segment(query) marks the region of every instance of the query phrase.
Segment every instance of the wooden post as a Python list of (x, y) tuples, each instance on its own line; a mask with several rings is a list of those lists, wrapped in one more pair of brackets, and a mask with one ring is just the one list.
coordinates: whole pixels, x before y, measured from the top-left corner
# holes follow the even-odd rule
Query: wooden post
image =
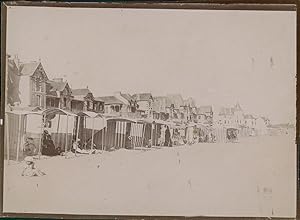
[[(65, 153), (67, 153), (68, 137), (68, 121), (69, 115), (67, 115), (67, 120), (66, 133), (66, 138), (65, 149)], [(66, 155), (65, 154), (65, 156), (66, 156)]]
[(144, 141), (145, 132), (146, 128), (146, 124), (144, 123), (143, 122), (143, 127), (142, 140), (142, 144), (141, 149), (143, 147)]
[[(58, 118), (57, 130), (57, 134), (59, 133), (60, 119), (60, 118), (61, 117), (59, 113)], [(60, 141), (60, 137), (57, 135), (56, 134), (56, 139), (55, 137), (56, 141), (60, 142), (58, 141)]]
[(85, 129), (84, 136), (84, 141), (85, 143), (84, 142), (85, 149), (86, 151), (86, 144), (87, 146), (86, 141), (86, 118), (84, 115), (84, 131)]
[(116, 122), (116, 129), (117, 127), (116, 132), (116, 146), (119, 150), (121, 147), (120, 146), (120, 142), (121, 128), (122, 122)]
[[(142, 143), (142, 137), (143, 129), (143, 125), (141, 124), (139, 124), (139, 147), (141, 147)], [(141, 128), (142, 128), (142, 129), (141, 130)]]
[(42, 141), (43, 135), (43, 131), (44, 133), (43, 128), (45, 117), (45, 116), (43, 113), (42, 118), (41, 129), (39, 141), (39, 146), (38, 155), (40, 160), (41, 152)]
[(9, 165), (9, 159), (10, 159), (9, 155), (10, 157), (9, 153), (9, 149), (11, 148), (9, 148), (10, 144), (9, 141), (10, 143), (9, 136), (9, 124), (8, 117), (9, 119), (8, 114), (7, 112), (5, 115), (6, 119), (5, 120), (7, 132), (6, 131), (7, 143), (6, 141), (7, 147), (6, 145), (7, 149), (7, 157), (8, 163)]
[(117, 133), (117, 121), (115, 121), (115, 127), (114, 131), (115, 129), (114, 134), (114, 148), (116, 149)]
[(58, 119), (57, 133), (59, 133), (59, 129), (60, 121), (60, 113)]
[(149, 147), (152, 147), (153, 143), (153, 132), (154, 128), (152, 127), (156, 126), (152, 123), (151, 124), (151, 146)]
[(91, 146), (91, 151), (93, 149), (94, 141), (93, 143), (94, 139), (94, 122), (95, 118), (93, 118), (92, 127), (92, 133)]
[(105, 129), (103, 126), (101, 133), (102, 133), (101, 136), (101, 146), (102, 154), (104, 149), (103, 147), (104, 139), (103, 140), (104, 136), (104, 129)]
[[(80, 117), (78, 114), (77, 120), (78, 118), (77, 123), (77, 128), (76, 137), (76, 141), (78, 141), (79, 131), (80, 121)], [(77, 149), (78, 145), (76, 143), (75, 156), (77, 156)]]
[(108, 127), (104, 128), (104, 150), (106, 150), (107, 136), (107, 128)]
[(20, 113), (19, 118), (18, 131), (17, 144), (17, 148), (16, 161), (18, 161), (19, 157), (20, 142), (20, 138), (21, 134), (20, 135), (21, 131), (21, 115)]
[(138, 131), (139, 133), (138, 124), (136, 120), (135, 127), (135, 132), (136, 142), (134, 150), (138, 145)]
[(157, 146), (157, 145), (158, 137), (157, 139), (158, 133), (158, 127), (156, 124), (155, 129), (155, 134), (154, 145)]
[[(120, 144), (121, 148), (124, 148), (124, 136), (126, 136), (126, 129), (127, 122), (123, 123), (125, 122), (122, 122), (121, 127), (121, 131), (122, 131), (120, 135)], [(125, 134), (122, 133), (124, 133), (125, 131)]]

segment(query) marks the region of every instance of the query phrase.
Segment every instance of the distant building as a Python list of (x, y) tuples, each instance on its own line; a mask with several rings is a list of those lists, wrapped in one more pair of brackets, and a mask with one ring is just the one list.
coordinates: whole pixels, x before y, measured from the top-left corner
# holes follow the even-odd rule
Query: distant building
[(142, 117), (154, 118), (153, 117), (153, 104), (154, 100), (151, 93), (137, 93), (139, 94), (134, 94), (133, 97), (136, 101), (138, 106), (138, 109), (137, 110), (141, 113)]
[(73, 97), (72, 95), (72, 91), (68, 83), (61, 78), (56, 78), (48, 81), (46, 85), (46, 107), (49, 108), (53, 107), (67, 110), (71, 110), (71, 102)]
[(267, 134), (268, 128), (267, 122), (264, 120), (267, 118), (263, 117), (259, 117), (257, 118), (256, 119), (255, 128), (257, 132), (257, 134), (262, 135), (263, 135)]
[(103, 96), (101, 97), (97, 97), (96, 100), (103, 100), (104, 104), (104, 113), (108, 114), (117, 115), (121, 116), (121, 110), (126, 104), (119, 99), (114, 96)]
[(269, 118), (262, 116), (261, 118), (264, 122), (267, 127), (269, 127), (271, 125), (270, 120)]
[(167, 97), (165, 96), (161, 96), (157, 97), (153, 97), (153, 112), (155, 116), (154, 117), (155, 119), (166, 120), (169, 118), (169, 113), (167, 111)]
[(249, 128), (255, 129), (256, 127), (256, 119), (253, 115), (249, 114), (247, 114), (244, 116), (245, 120), (245, 125)]
[(216, 115), (215, 119), (215, 123), (220, 125), (224, 125), (228, 127), (233, 127), (238, 128), (242, 126), (245, 126), (246, 122), (245, 121), (244, 113), (239, 103), (238, 103), (233, 107), (222, 107), (218, 114)]
[(94, 97), (91, 91), (87, 88), (83, 88), (81, 89), (72, 89), (72, 92), (73, 98), (71, 102), (71, 108), (74, 113), (77, 113), (81, 111), (95, 111), (96, 109), (95, 104), (94, 106), (95, 101)]
[(191, 121), (196, 122), (197, 116), (197, 110), (195, 102), (193, 98), (189, 97), (188, 99), (184, 100), (183, 108), (180, 108), (181, 111), (180, 111), (184, 116), (184, 120), (189, 121)]
[(172, 119), (177, 119), (184, 120), (185, 115), (184, 114), (182, 111), (183, 114), (181, 114), (180, 109), (181, 108), (184, 106), (184, 101), (181, 95), (179, 94), (169, 94), (165, 97), (167, 97), (167, 112), (169, 115), (171, 120)]
[(18, 67), (19, 71), (19, 90), (20, 106), (25, 107), (37, 107), (45, 108), (46, 106), (46, 84), (49, 79), (43, 67), (41, 62), (35, 62), (21, 63), (17, 61), (19, 63)]
[(136, 112), (138, 108), (138, 104), (134, 97), (127, 93), (115, 92), (114, 95), (116, 98), (120, 100), (125, 104), (122, 109), (123, 114), (128, 113), (134, 113)]
[(205, 124), (212, 124), (213, 122), (213, 111), (212, 106), (208, 105), (209, 106), (199, 106), (197, 109), (197, 122), (198, 122)]

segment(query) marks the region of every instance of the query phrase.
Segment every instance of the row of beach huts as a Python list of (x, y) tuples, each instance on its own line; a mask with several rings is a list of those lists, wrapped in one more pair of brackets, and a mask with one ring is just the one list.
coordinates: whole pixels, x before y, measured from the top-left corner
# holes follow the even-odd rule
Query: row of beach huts
[(160, 142), (166, 139), (161, 135), (164, 134), (163, 129), (169, 129), (170, 133), (171, 145), (167, 145), (168, 147), (172, 146), (196, 143), (197, 142), (225, 142), (229, 140), (226, 137), (226, 128), (223, 127), (215, 128), (209, 125), (203, 125), (194, 123), (184, 124), (180, 124), (169, 121), (158, 120), (143, 118), (145, 119), (136, 119), (114, 116), (107, 117), (102, 114), (88, 111), (75, 114), (69, 111), (57, 108), (53, 108), (42, 110), (38, 108), (32, 111), (24, 110), (20, 110), (6, 111), (5, 136), (5, 159), (19, 161), (23, 160), (26, 154), (24, 149), (29, 138), (35, 148), (35, 155), (42, 155), (44, 134), (45, 132), (51, 136), (55, 148), (59, 148), (61, 153), (66, 153), (72, 150), (73, 143), (77, 140), (80, 140), (82, 147), (102, 151), (108, 151), (122, 148), (133, 149), (140, 149), (153, 146), (165, 146), (164, 142)]

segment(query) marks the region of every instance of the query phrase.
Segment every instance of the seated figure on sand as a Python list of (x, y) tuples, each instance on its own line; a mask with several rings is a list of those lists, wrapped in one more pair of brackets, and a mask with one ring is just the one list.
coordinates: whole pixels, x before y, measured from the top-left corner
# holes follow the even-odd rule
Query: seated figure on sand
[(74, 142), (72, 146), (72, 150), (70, 150), (74, 153), (77, 152), (75, 153), (84, 154), (93, 154), (97, 151), (95, 149), (85, 150), (87, 149), (82, 149), (80, 143), (80, 139), (78, 139), (75, 141)]
[(38, 176), (42, 176), (46, 175), (45, 173), (40, 170), (36, 167), (34, 162), (33, 157), (29, 156), (27, 156), (26, 158), (25, 156), (25, 161), (26, 165), (21, 175), (23, 176), (34, 177)]
[(60, 154), (61, 152), (60, 148), (56, 148), (53, 141), (51, 136), (49, 132), (46, 130), (44, 130), (42, 140), (42, 149), (41, 151), (42, 155), (51, 156), (55, 156)]

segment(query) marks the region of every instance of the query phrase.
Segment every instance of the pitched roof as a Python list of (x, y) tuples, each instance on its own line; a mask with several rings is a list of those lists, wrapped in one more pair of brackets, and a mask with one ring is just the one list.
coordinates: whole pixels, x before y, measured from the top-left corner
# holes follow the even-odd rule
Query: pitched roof
[(166, 107), (167, 97), (163, 96), (159, 96), (161, 97), (154, 97), (153, 100), (154, 98), (153, 106), (153, 110), (157, 112), (164, 112)]
[(20, 69), (20, 74), (25, 76), (29, 76), (33, 75), (40, 63), (41, 62), (30, 62), (28, 63), (24, 63), (20, 64), (19, 71)]
[(270, 121), (270, 119), (266, 118), (268, 117), (262, 116), (261, 118), (265, 121)]
[(242, 111), (242, 109), (239, 103), (237, 102), (235, 106), (234, 107), (235, 111)]
[(130, 94), (126, 93), (121, 93), (121, 96), (126, 99), (126, 100), (130, 102), (134, 101), (133, 95), (132, 97)]
[(243, 116), (245, 117), (243, 118), (248, 119), (255, 119), (255, 117), (254, 116), (250, 114), (247, 114)]
[(105, 104), (126, 104), (124, 103), (120, 100), (114, 96), (105, 96), (103, 97), (99, 97), (95, 98), (98, 99), (103, 100)]
[(104, 102), (104, 101), (105, 100), (100, 97), (95, 97), (95, 101)]
[(63, 91), (65, 87), (67, 84), (67, 82), (60, 82), (52, 81), (48, 81), (52, 88), (51, 87), (50, 91)]
[(234, 108), (223, 107), (223, 109), (222, 107), (219, 113), (219, 115), (233, 115), (234, 113)]
[(165, 96), (157, 96), (152, 98), (155, 100), (162, 101), (166, 101), (167, 97)]
[(72, 89), (72, 94), (75, 96), (85, 96), (89, 93), (91, 93), (91, 92), (88, 88), (84, 88), (82, 89)]
[(186, 106), (195, 107), (195, 102), (193, 98), (189, 97), (188, 99), (184, 100), (184, 105)]
[(139, 94), (135, 94), (132, 96), (135, 100), (140, 101), (147, 101), (152, 98), (152, 97), (151, 93), (137, 93)]
[(197, 108), (197, 113), (200, 114), (211, 113), (212, 111), (212, 106), (201, 106)]
[(184, 101), (181, 95), (179, 94), (168, 94), (167, 97), (167, 106), (171, 106), (171, 104), (173, 104), (175, 108), (179, 108), (179, 107), (184, 105)]

